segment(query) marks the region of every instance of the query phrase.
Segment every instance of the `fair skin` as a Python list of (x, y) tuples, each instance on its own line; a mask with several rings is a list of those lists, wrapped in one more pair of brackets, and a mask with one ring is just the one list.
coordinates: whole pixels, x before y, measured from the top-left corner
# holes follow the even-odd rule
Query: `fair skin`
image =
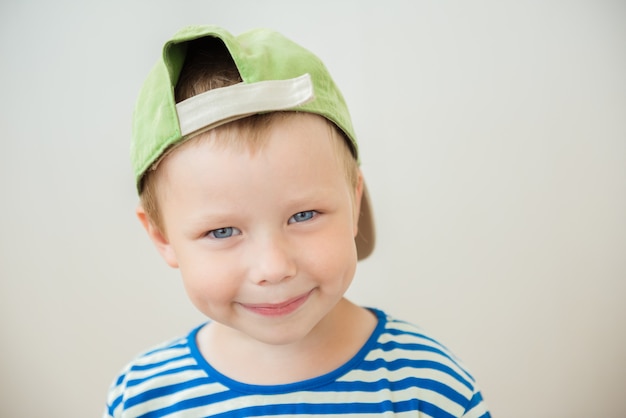
[(357, 232), (358, 216), (363, 184), (360, 173), (356, 190), (349, 185), (332, 141), (337, 141), (322, 118), (315, 115), (299, 114), (274, 123), (267, 133), (266, 143), (256, 151), (217, 144), (211, 137), (215, 132), (204, 133), (210, 138), (184, 144), (165, 158), (159, 167), (159, 204), (164, 228), (157, 229), (139, 206), (137, 215), (168, 265), (179, 269), (188, 295), (194, 305), (211, 320), (198, 334), (199, 350), (214, 368), (233, 379), (250, 384), (283, 384), (312, 378), (334, 370), (347, 361), (360, 349), (375, 327), (376, 319), (370, 312), (349, 302), (344, 295), (354, 276), (357, 259), (354, 238)]

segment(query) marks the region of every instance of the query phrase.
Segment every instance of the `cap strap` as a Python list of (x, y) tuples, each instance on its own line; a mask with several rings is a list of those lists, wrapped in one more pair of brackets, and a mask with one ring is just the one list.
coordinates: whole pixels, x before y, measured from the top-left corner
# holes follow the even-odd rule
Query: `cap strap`
[(284, 110), (304, 104), (314, 98), (313, 85), (309, 73), (295, 78), (283, 80), (272, 80), (253, 83), (241, 83), (208, 91), (192, 97), (177, 104), (176, 105), (182, 137), (208, 130), (221, 124), (253, 114), (264, 112)]

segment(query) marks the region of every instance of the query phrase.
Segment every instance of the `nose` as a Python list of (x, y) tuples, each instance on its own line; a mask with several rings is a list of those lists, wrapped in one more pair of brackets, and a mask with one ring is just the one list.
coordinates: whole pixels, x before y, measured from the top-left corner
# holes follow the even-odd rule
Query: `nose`
[(255, 249), (252, 253), (252, 260), (250, 272), (251, 280), (257, 284), (261, 285), (276, 284), (289, 279), (295, 276), (296, 272), (295, 254), (294, 249), (284, 237), (280, 234), (273, 234), (258, 240), (255, 244)]

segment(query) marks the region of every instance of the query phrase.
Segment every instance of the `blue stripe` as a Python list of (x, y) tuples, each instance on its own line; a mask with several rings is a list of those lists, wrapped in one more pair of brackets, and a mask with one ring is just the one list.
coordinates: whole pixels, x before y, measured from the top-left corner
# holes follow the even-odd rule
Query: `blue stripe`
[(411, 324), (403, 321), (393, 320), (388, 323), (390, 327), (396, 324), (401, 324), (409, 327), (415, 329), (415, 331), (409, 331), (404, 329), (400, 329), (388, 327), (385, 329), (385, 333), (393, 335), (408, 335), (420, 338), (431, 342), (447, 350), (448, 349), (438, 341), (427, 335), (421, 332), (417, 332), (418, 328)]
[(359, 392), (368, 392), (375, 393), (387, 389), (393, 392), (414, 388), (429, 390), (438, 393), (452, 401), (462, 406), (467, 403), (467, 397), (444, 383), (432, 379), (413, 377), (409, 377), (396, 381), (391, 381), (387, 379), (383, 379), (373, 382), (337, 382), (327, 388), (323, 388), (316, 392), (335, 392), (340, 393)]
[(110, 405), (108, 405), (108, 412), (111, 417), (114, 416), (114, 412), (121, 403), (123, 399), (123, 395), (119, 395), (121, 396), (116, 397)]
[(377, 360), (365, 362), (358, 368), (364, 371), (374, 371), (380, 369), (385, 369), (391, 371), (396, 371), (403, 368), (424, 369), (428, 369), (440, 371), (449, 375), (472, 391), (473, 389), (473, 383), (467, 380), (452, 368), (444, 364), (429, 360), (413, 360), (401, 359), (390, 361), (386, 361), (378, 358)]
[[(475, 407), (483, 403), (483, 398), (480, 392), (476, 392), (470, 401), (466, 408), (466, 411), (469, 411)], [(478, 418), (491, 418), (491, 414), (487, 411), (482, 415)]]
[(127, 387), (135, 386), (158, 377), (180, 373), (187, 371), (195, 371), (200, 370), (197, 365), (193, 364), (189, 365), (183, 366), (180, 367), (162, 370), (161, 372), (150, 375), (145, 377), (134, 379), (129, 379), (127, 383)]
[[(191, 380), (158, 388), (151, 389), (141, 393), (133, 398), (128, 399), (125, 403), (125, 407), (129, 408), (151, 400), (177, 393), (178, 392), (208, 383), (205, 378)], [(214, 403), (232, 399), (239, 397), (240, 395), (232, 391), (224, 390), (225, 391), (193, 399), (202, 400), (201, 405), (208, 405)]]
[[(239, 417), (250, 417), (272, 415), (284, 415), (289, 416), (310, 414), (323, 415), (366, 414), (399, 413), (413, 411), (418, 411), (439, 418), (455, 418), (453, 415), (431, 403), (415, 400), (396, 402), (387, 401), (372, 403), (341, 403), (337, 404), (329, 403), (314, 404), (306, 403), (276, 404), (258, 405), (231, 410), (220, 414), (214, 414), (210, 416), (216, 418)], [(137, 418), (158, 418), (172, 413), (179, 412), (206, 405), (202, 398), (196, 398), (182, 401), (174, 405), (142, 415)]]
[(386, 352), (389, 352), (397, 349), (401, 350), (417, 352), (426, 352), (438, 354), (452, 362), (455, 360), (451, 356), (440, 348), (422, 344), (412, 343), (386, 342), (387, 343), (382, 343), (376, 346)]
[(152, 363), (146, 364), (137, 364), (132, 366), (131, 371), (143, 371), (148, 370), (166, 365), (172, 362), (187, 359), (194, 359), (189, 355), (189, 351), (187, 353), (166, 359), (159, 362)]
[(188, 349), (188, 337), (182, 337), (169, 342), (165, 345), (160, 346), (153, 349), (145, 352), (142, 356), (148, 356), (163, 351), (169, 351), (172, 349)]

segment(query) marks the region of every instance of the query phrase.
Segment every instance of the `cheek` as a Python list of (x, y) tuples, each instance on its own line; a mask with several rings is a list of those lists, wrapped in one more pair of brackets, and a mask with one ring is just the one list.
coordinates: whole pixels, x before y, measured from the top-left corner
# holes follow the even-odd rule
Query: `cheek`
[(181, 259), (179, 267), (185, 289), (192, 303), (199, 309), (204, 312), (209, 309), (220, 304), (227, 303), (235, 299), (239, 288), (239, 276), (236, 270), (237, 263), (233, 263), (223, 259), (216, 260), (212, 257), (205, 256), (197, 256), (192, 260), (185, 258)]
[(333, 232), (321, 238), (320, 236), (318, 245), (312, 245), (311, 248), (317, 248), (319, 251), (310, 252), (309, 263), (317, 272), (316, 276), (330, 284), (342, 287), (349, 285), (355, 273), (357, 261), (357, 255), (354, 240), (350, 234), (351, 228), (332, 228)]

